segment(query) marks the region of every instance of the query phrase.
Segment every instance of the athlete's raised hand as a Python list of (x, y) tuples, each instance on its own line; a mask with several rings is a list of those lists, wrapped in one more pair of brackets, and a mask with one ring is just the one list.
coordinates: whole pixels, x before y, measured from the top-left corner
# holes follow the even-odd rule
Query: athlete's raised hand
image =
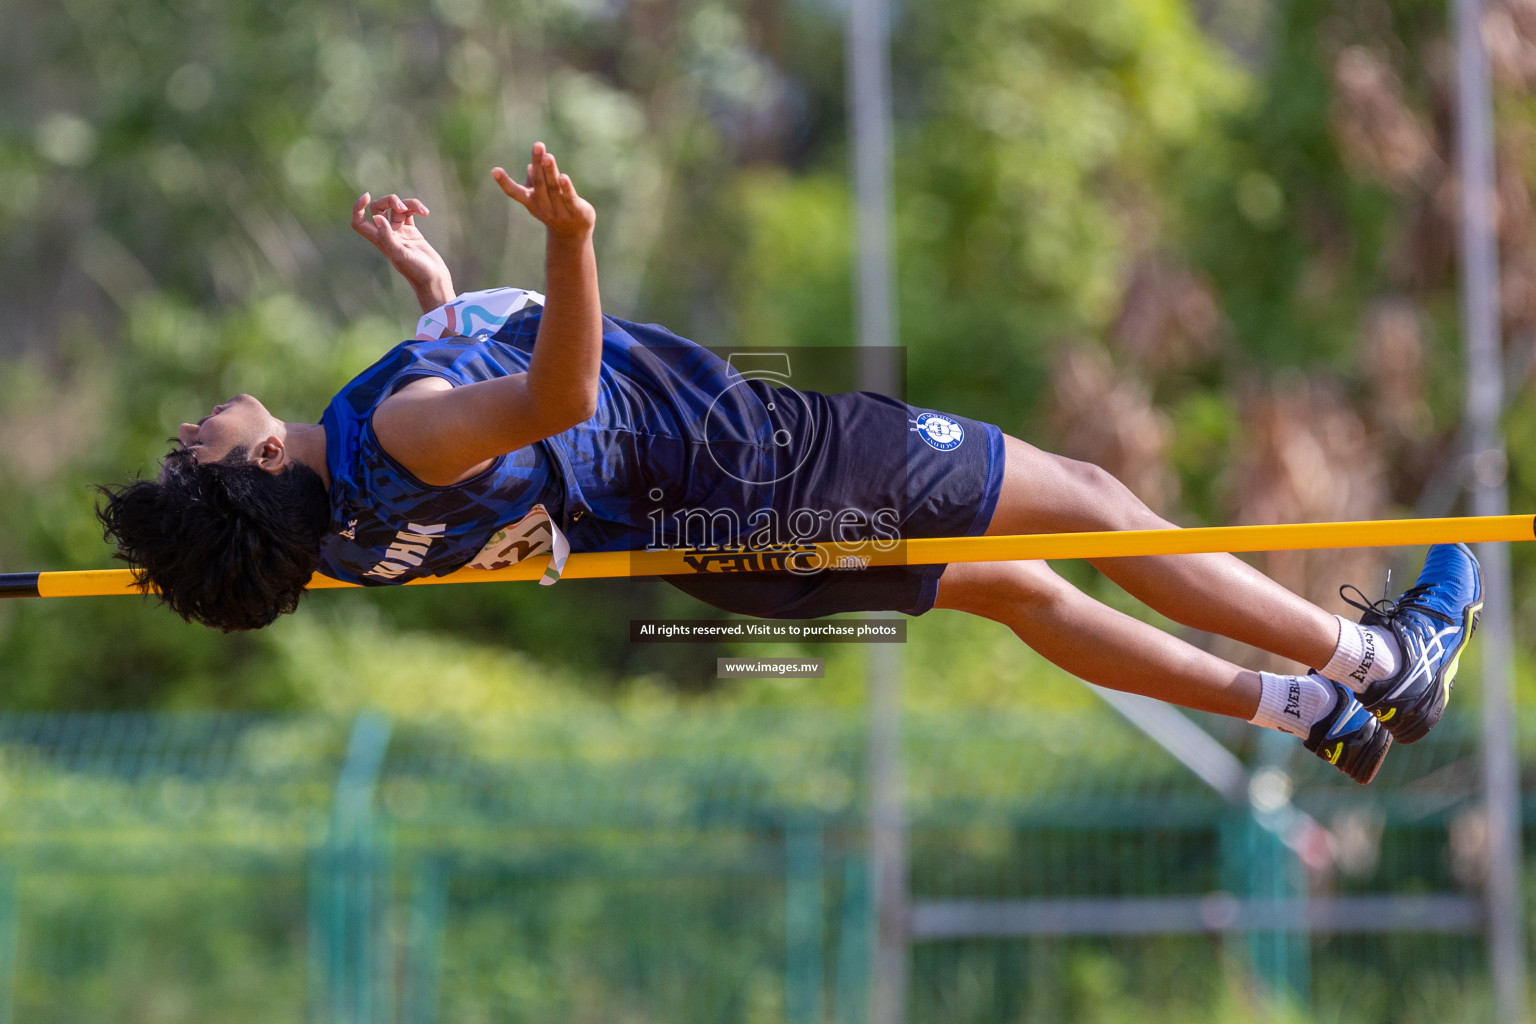
[(402, 198), (392, 193), (374, 201), (366, 191), (355, 203), (352, 212), (352, 228), (366, 238), (388, 258), (391, 264), (411, 285), (425, 313), (454, 298), (451, 274), (444, 260), (425, 238), (415, 224), (415, 217), (429, 215), (429, 209), (417, 198)]
[(595, 223), (595, 212), (591, 204), (578, 195), (568, 175), (560, 173), (554, 157), (541, 142), (535, 142), (524, 185), (516, 183), (502, 167), (494, 167), (492, 176), (505, 193), (523, 206), (553, 234), (570, 238), (581, 238), (591, 233)]

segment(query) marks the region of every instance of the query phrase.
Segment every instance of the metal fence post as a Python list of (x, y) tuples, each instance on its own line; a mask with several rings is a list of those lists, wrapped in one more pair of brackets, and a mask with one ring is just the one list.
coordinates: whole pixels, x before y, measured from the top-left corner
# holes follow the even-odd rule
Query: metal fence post
[[(1467, 363), (1465, 422), (1468, 436), (1467, 480), (1475, 515), (1492, 515), (1507, 512), (1506, 452), (1500, 424), (1503, 397), (1493, 112), (1488, 66), (1481, 35), (1482, 0), (1454, 0), (1453, 25), (1457, 49), (1457, 149), (1462, 201), (1460, 239), (1463, 342)], [(1511, 583), (1508, 546), (1479, 545), (1484, 572), (1483, 650), (1484, 780), (1488, 825), (1487, 908), (1490, 964), (1499, 1024), (1515, 1024), (1526, 1019), (1526, 977), (1521, 882), (1519, 774), (1513, 722)]]
[(822, 829), (815, 819), (796, 819), (789, 822), (785, 831), (786, 906), (785, 910), (786, 966), (785, 1016), (788, 1024), (819, 1024), (822, 1016), (822, 993), (824, 981), (823, 948), (824, 911), (823, 907), (824, 883)]
[(419, 860), (412, 875), (406, 950), (405, 973), (401, 1004), (401, 1024), (432, 1024), (436, 1017), (450, 872), (447, 863), (439, 856), (427, 856)]
[[(1228, 818), (1220, 833), (1222, 885), (1230, 892), (1246, 899), (1280, 903), (1307, 896), (1305, 869), (1285, 840), (1287, 817), (1296, 813), (1290, 802), (1292, 782), (1281, 766), (1294, 747), (1283, 733), (1265, 731), (1259, 738), (1261, 767), (1252, 775), (1247, 803)], [(1310, 1005), (1311, 973), (1311, 931), (1286, 928), (1249, 929), (1245, 935), (1229, 937), (1227, 949), (1235, 953), (1238, 947), (1265, 995), (1276, 1002), (1304, 1009)]]
[[(892, 241), (892, 117), (889, 69), (889, 18), (886, 0), (850, 0), (845, 38), (856, 210), (856, 321), (859, 346), (865, 350), (862, 387), (895, 395), (905, 382), (896, 378), (897, 313), (895, 299), (895, 265)], [(870, 719), (871, 861), (876, 909), (875, 951), (872, 959), (870, 1013), (873, 1024), (900, 1024), (904, 1021), (909, 937), (906, 930), (909, 907), (905, 828), (899, 750), (901, 656), (893, 645), (874, 644), (870, 649), (868, 671)]]
[[(1304, 1009), (1310, 1002), (1310, 937), (1308, 932), (1289, 930), (1257, 931), (1249, 932), (1247, 946), (1254, 973), (1271, 999)], [(1253, 898), (1280, 901), (1303, 896), (1305, 891), (1299, 863), (1276, 832), (1266, 827), (1251, 814), (1247, 818), (1245, 831), (1247, 858), (1244, 867), (1248, 877), (1245, 895)]]
[(838, 1024), (865, 1024), (867, 1017), (870, 935), (872, 921), (867, 860), (856, 853), (847, 857), (845, 865), (834, 996), (834, 1021)]
[(0, 868), (0, 1024), (12, 1024), (14, 1018), (15, 984), (17, 972), (18, 937), (19, 918), (18, 911), (17, 882), (15, 869), (7, 865)]
[[(1295, 743), (1285, 734), (1265, 730), (1259, 737), (1260, 758), (1268, 766), (1255, 775), (1250, 785), (1249, 807), (1250, 862), (1245, 894), (1279, 901), (1304, 896), (1307, 892), (1304, 866), (1284, 842), (1282, 819), (1291, 809), (1292, 783), (1283, 766), (1295, 749)], [(1303, 1008), (1310, 1005), (1310, 933), (1305, 931), (1277, 930), (1250, 934), (1249, 950), (1257, 975), (1261, 978), (1271, 998)]]
[(381, 987), (376, 1002), (378, 912), (381, 878), (384, 874), (384, 846), (374, 819), (374, 796), (392, 728), (389, 718), (369, 711), (358, 716), (351, 731), (346, 756), (337, 782), (328, 834), (318, 850), (310, 875), (310, 925), (320, 931), (309, 939), (320, 948), (311, 952), (311, 982), (319, 982), (319, 991), (311, 994), (311, 1019), (328, 1024), (372, 1024), (391, 1015), (387, 990)]

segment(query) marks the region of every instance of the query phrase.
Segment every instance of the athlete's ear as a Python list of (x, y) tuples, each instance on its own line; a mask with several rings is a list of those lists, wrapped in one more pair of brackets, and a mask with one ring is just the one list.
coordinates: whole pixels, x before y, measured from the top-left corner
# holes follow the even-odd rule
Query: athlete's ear
[(274, 475), (285, 471), (289, 460), (286, 449), (282, 441), (276, 435), (271, 435), (260, 442), (252, 453), (251, 461), (261, 469)]

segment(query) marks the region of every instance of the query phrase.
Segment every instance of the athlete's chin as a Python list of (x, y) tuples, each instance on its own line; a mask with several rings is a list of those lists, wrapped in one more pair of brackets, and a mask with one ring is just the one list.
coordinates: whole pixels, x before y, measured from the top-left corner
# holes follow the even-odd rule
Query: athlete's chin
[(254, 412), (258, 412), (263, 415), (270, 415), (265, 405), (257, 398), (247, 393), (241, 393), (234, 396), (226, 403), (228, 407), (241, 406), (247, 407)]

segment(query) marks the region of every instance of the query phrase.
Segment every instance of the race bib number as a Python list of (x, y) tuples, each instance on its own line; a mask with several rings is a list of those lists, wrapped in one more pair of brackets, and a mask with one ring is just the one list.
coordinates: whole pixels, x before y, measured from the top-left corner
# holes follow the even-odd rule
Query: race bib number
[(535, 555), (551, 554), (550, 564), (540, 581), (540, 585), (550, 585), (559, 580), (570, 551), (568, 541), (555, 525), (542, 505), (536, 505), (529, 513), (516, 522), (497, 531), (467, 565), (471, 568), (487, 570), (505, 569)]

